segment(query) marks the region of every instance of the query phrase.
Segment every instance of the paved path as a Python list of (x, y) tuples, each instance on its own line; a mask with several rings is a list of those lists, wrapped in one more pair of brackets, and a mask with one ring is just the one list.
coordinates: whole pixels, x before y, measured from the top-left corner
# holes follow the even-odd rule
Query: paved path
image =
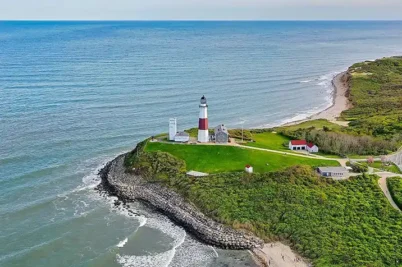
[(402, 177), (402, 175), (398, 174), (391, 173), (387, 172), (382, 172), (380, 173), (375, 173), (381, 177), (378, 181), (380, 187), (392, 206), (397, 210), (401, 211), (394, 201), (388, 189), (386, 181), (388, 177), (395, 177), (397, 176)]
[(288, 155), (302, 157), (316, 159), (334, 160), (338, 160), (339, 159), (333, 158), (328, 158), (321, 156), (316, 155), (312, 155), (296, 153), (292, 153), (284, 151), (275, 150), (250, 146), (240, 145), (239, 144), (235, 146), (238, 147), (249, 149), (252, 149), (257, 150), (264, 151), (281, 154), (286, 155)]

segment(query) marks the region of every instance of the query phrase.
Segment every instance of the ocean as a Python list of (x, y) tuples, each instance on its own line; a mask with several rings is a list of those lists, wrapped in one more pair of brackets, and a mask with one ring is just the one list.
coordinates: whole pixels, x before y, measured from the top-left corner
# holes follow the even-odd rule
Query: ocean
[(163, 21), (135, 22), (3, 22), (0, 28), (0, 266), (100, 266), (151, 267), (218, 266), (255, 266), (248, 251), (226, 251), (202, 244), (166, 218), (140, 203), (132, 203), (127, 207), (114, 205), (114, 198), (105, 196), (93, 190), (99, 182), (98, 169), (119, 154), (130, 150), (141, 140), (149, 136), (168, 131), (168, 118), (177, 117), (179, 130), (198, 126), (198, 104), (202, 94), (208, 98), (210, 126), (224, 124), (231, 128), (240, 127), (268, 127), (304, 118), (330, 106), (332, 101), (331, 81), (334, 76), (356, 62), (394, 55), (402, 55), (402, 22), (192, 22), (167, 22)]

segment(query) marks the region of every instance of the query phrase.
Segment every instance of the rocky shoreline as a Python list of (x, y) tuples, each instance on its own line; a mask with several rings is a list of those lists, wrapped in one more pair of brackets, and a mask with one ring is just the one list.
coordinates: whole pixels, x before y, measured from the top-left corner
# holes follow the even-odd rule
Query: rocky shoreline
[(242, 250), (260, 248), (264, 247), (264, 242), (260, 239), (254, 236), (233, 229), (216, 222), (206, 216), (179, 195), (170, 189), (155, 183), (149, 183), (139, 176), (126, 171), (124, 164), (125, 155), (120, 155), (115, 159), (106, 164), (99, 172), (102, 181), (98, 188), (107, 192), (112, 195), (117, 196), (123, 202), (136, 201), (141, 201), (149, 204), (167, 216), (173, 221), (184, 228), (190, 233), (201, 241), (207, 244), (226, 249), (233, 249)]

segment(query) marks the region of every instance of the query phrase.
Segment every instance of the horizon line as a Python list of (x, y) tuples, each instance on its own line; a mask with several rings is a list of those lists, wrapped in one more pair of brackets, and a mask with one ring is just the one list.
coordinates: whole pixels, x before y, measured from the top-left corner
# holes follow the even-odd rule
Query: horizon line
[(104, 21), (113, 22), (374, 22), (372, 21), (381, 22), (402, 22), (402, 19), (333, 19), (326, 20), (328, 19), (0, 19), (0, 22), (106, 22)]

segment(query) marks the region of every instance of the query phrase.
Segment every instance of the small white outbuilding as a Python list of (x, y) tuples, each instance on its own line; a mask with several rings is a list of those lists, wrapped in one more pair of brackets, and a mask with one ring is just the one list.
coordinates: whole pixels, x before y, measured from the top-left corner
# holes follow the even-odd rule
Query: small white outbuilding
[(249, 165), (246, 165), (245, 168), (245, 172), (249, 173), (253, 173), (253, 167)]
[(312, 143), (307, 143), (306, 148), (309, 153), (318, 153), (319, 149), (317, 148), (319, 147)]
[(174, 140), (176, 142), (188, 142), (190, 138), (189, 134), (185, 132), (179, 132), (175, 135)]

